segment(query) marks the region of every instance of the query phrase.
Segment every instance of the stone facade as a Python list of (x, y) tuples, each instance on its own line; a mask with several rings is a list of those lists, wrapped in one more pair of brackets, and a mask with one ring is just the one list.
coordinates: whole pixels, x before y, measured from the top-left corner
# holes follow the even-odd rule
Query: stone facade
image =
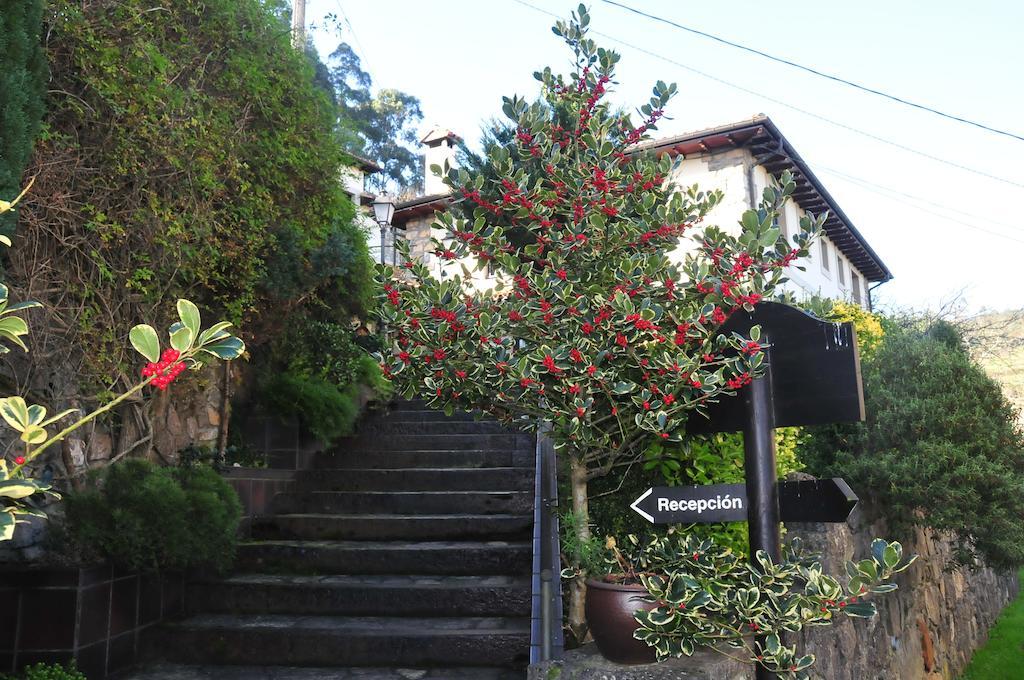
[[(221, 420), (221, 394), (220, 369), (208, 368), (203, 374), (184, 376), (175, 385), (175, 389), (153, 395), (143, 409), (128, 405), (119, 412), (119, 427), (111, 428), (103, 424), (82, 427), (67, 438), (66, 445), (72, 468), (71, 473), (79, 477), (91, 469), (101, 467), (121, 457), (117, 452), (128, 451), (127, 456), (148, 458), (160, 464), (177, 464), (181, 450), (189, 446), (213, 447), (217, 444)], [(0, 543), (0, 563), (33, 561), (45, 558), (44, 542), (48, 521), (32, 517), (27, 524), (20, 524), (13, 540)], [(60, 446), (53, 446), (35, 463), (33, 476), (39, 479), (51, 474), (58, 479), (57, 486), (64, 489), (65, 467)], [(44, 510), (51, 514), (60, 512), (60, 503), (51, 499), (45, 502)], [(3, 444), (12, 443), (11, 434), (7, 429)]]
[[(805, 630), (794, 642), (817, 657), (814, 678), (822, 680), (917, 680), (927, 678), (956, 679), (969, 662), (973, 652), (987, 640), (988, 631), (1002, 609), (1017, 596), (1019, 585), (1016, 575), (985, 568), (972, 571), (947, 571), (955, 539), (919, 529), (903, 541), (905, 552), (919, 554), (918, 562), (898, 577), (899, 590), (877, 598), (879, 615), (870, 621), (845, 619), (832, 627)], [(828, 573), (842, 573), (846, 559), (867, 555), (873, 537), (896, 538), (882, 520), (870, 520), (870, 508), (856, 510), (849, 525), (790, 525), (791, 535), (800, 535), (808, 548), (823, 555)]]

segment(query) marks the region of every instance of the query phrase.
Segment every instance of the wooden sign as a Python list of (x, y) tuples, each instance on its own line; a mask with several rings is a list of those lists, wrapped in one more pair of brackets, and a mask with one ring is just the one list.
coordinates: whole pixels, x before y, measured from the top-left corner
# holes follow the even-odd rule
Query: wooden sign
[[(767, 345), (770, 356), (768, 378), (774, 427), (795, 426), (859, 421), (864, 419), (864, 404), (855, 332), (852, 324), (822, 321), (794, 307), (777, 303), (760, 303), (751, 314), (740, 309), (720, 328), (723, 335), (735, 332), (748, 336), (751, 326), (760, 325), (763, 344)], [(687, 431), (692, 434), (703, 434), (741, 431), (749, 418), (743, 398), (726, 397), (708, 406), (706, 416), (695, 412), (688, 418)]]
[[(748, 502), (745, 484), (708, 485), (667, 487), (651, 487), (631, 504), (632, 509), (653, 524), (685, 524), (748, 521)], [(789, 481), (779, 482), (777, 486), (781, 520), (785, 522), (845, 522), (859, 500), (843, 479), (832, 479)]]

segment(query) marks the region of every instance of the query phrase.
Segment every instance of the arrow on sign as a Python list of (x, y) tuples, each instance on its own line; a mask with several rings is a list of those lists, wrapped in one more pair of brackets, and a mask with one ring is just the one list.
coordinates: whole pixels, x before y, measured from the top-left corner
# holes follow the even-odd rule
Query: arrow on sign
[[(655, 524), (678, 524), (746, 521), (749, 515), (745, 484), (720, 484), (678, 487), (651, 487), (629, 506), (648, 521)], [(857, 503), (858, 498), (842, 479), (788, 481), (777, 483), (782, 521), (797, 522), (845, 522)]]
[(640, 504), (649, 496), (654, 492), (654, 488), (652, 486), (632, 503), (629, 507), (632, 509), (643, 517), (648, 521), (652, 523), (656, 523), (654, 517), (644, 510), (640, 508)]

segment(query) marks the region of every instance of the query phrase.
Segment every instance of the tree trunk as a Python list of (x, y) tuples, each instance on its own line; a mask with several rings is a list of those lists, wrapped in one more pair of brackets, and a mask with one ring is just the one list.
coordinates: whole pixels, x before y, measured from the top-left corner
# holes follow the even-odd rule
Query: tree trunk
[[(578, 541), (582, 544), (591, 539), (589, 520), (587, 477), (587, 468), (582, 459), (572, 456), (570, 460), (570, 481), (572, 500), (572, 510), (577, 520), (576, 529)], [(588, 627), (585, 618), (585, 600), (586, 588), (584, 575), (579, 575), (569, 583), (569, 600), (568, 623), (571, 631), (579, 643), (583, 642), (587, 634)]]
[(228, 441), (230, 413), (231, 369), (230, 361), (222, 361), (222, 381), (219, 408), (218, 408), (220, 419), (219, 424), (217, 444), (217, 454), (221, 463), (225, 463)]

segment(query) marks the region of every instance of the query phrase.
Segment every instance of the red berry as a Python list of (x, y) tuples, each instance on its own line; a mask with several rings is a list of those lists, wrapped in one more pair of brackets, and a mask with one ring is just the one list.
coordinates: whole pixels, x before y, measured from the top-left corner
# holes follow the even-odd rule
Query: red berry
[(16, 456), (14, 459), (15, 464), (18, 465), (22, 465), (26, 462), (26, 458), (23, 456)]

